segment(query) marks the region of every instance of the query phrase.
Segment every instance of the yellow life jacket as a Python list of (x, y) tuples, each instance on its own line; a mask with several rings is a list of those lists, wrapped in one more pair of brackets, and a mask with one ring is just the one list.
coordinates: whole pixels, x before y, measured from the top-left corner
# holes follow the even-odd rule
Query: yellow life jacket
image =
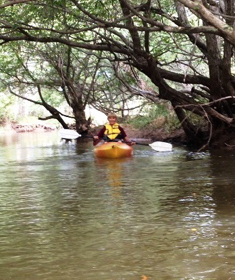
[(112, 127), (110, 124), (106, 124), (105, 127), (106, 129), (104, 133), (108, 138), (112, 140), (116, 139), (116, 138), (121, 132), (119, 128), (119, 124), (115, 123)]

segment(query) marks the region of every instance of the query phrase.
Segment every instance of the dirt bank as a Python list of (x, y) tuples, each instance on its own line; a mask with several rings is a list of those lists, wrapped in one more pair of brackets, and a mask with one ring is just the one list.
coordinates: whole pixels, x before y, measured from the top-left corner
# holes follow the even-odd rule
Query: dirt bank
[(45, 131), (45, 132), (54, 130), (57, 128), (54, 126), (45, 124), (35, 123), (37, 124), (25, 123), (26, 124), (12, 123), (8, 122), (1, 125), (1, 130), (6, 132), (10, 132), (10, 131), (18, 133), (31, 132), (37, 132), (41, 131), (41, 132)]

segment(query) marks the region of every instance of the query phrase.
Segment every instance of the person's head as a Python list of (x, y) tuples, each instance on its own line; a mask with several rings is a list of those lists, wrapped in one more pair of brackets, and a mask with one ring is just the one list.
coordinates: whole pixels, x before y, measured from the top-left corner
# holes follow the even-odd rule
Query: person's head
[(117, 121), (117, 115), (114, 113), (109, 113), (108, 116), (108, 120), (110, 124), (111, 125), (115, 124)]

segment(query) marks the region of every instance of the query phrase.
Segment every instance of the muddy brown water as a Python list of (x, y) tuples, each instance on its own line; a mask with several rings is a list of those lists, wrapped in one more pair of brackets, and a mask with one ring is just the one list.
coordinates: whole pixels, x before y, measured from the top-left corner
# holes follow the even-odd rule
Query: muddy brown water
[(0, 280), (123, 280), (214, 279), (235, 279), (235, 152), (189, 153), (186, 149), (174, 147), (173, 152), (157, 153), (150, 148), (136, 145), (133, 158), (119, 160), (99, 160), (94, 157), (91, 143), (61, 143), (57, 133), (29, 133), (0, 136)]

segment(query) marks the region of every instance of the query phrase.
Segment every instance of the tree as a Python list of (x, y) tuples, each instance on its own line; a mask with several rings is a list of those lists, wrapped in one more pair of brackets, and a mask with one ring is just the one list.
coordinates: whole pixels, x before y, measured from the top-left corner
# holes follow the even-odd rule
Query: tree
[(1, 87), (5, 92), (9, 92), (18, 97), (44, 107), (51, 115), (47, 117), (39, 117), (39, 119), (57, 119), (60, 124), (65, 128), (69, 128), (61, 116), (71, 117), (58, 111), (55, 107), (63, 101), (63, 97), (56, 95), (59, 87), (57, 78), (57, 83), (53, 82), (53, 85), (46, 77), (46, 73), (43, 74), (43, 63), (45, 67), (45, 60), (41, 63), (39, 58), (32, 49), (32, 44), (30, 44), (30, 51), (25, 47), (19, 52), (20, 47), (18, 43), (14, 43), (4, 48), (5, 52), (1, 53), (0, 69), (1, 75), (0, 74)]
[[(96, 77), (94, 81), (94, 88), (92, 97), (89, 103), (91, 105), (96, 109), (102, 112), (107, 115), (111, 111), (117, 113), (121, 116), (123, 120), (127, 118), (135, 112), (140, 112), (145, 105), (149, 103), (142, 95), (143, 91), (142, 89), (143, 79), (135, 70), (128, 66), (122, 63), (113, 62), (108, 59), (101, 59)], [(106, 53), (107, 58), (109, 57)], [(140, 97), (136, 96), (139, 95)]]
[[(33, 103), (44, 107), (51, 115), (38, 117), (41, 120), (55, 119), (61, 124), (64, 129), (69, 128), (68, 124), (64, 121), (63, 117), (67, 117), (74, 119), (77, 131), (82, 134), (88, 131), (90, 123), (90, 119), (86, 120), (85, 109), (87, 105), (91, 105), (96, 108), (105, 113), (109, 112), (111, 107), (116, 112), (122, 111), (124, 116), (126, 110), (131, 110), (126, 105), (131, 96), (131, 90), (123, 85), (123, 79), (127, 80), (127, 77), (118, 80), (116, 70), (107, 59), (101, 59), (102, 53), (93, 55), (91, 51), (84, 51), (77, 49), (73, 49), (69, 46), (53, 43), (48, 44), (39, 47), (37, 43), (26, 42), (22, 47), (18, 42), (13, 42), (2, 48), (3, 53), (1, 54), (0, 67), (1, 76), (0, 77), (1, 84), (8, 88), (9, 92), (18, 97)], [(63, 113), (60, 103), (66, 102), (71, 108), (70, 115)]]
[[(234, 21), (234, 0), (215, 1), (211, 0), (179, 0), (174, 2), (166, 0), (159, 1), (149, 0), (145, 3), (136, 0), (131, 2), (127, 0), (79, 1), (73, 0), (48, 2), (48, 1), (25, 1), (17, 4), (10, 2), (1, 6), (1, 26), (0, 39), (2, 44), (17, 40), (23, 41), (34, 41), (43, 43), (54, 42), (65, 44), (74, 48), (109, 52), (114, 62), (120, 61), (132, 67), (145, 74), (158, 89), (157, 97), (171, 102), (185, 132), (191, 142), (203, 145), (214, 145), (221, 136), (226, 134), (228, 139), (232, 137), (235, 131), (234, 124), (234, 100), (235, 80), (232, 72), (234, 60), (233, 49), (235, 44)], [(195, 122), (196, 117), (203, 121), (203, 127), (200, 122)]]

